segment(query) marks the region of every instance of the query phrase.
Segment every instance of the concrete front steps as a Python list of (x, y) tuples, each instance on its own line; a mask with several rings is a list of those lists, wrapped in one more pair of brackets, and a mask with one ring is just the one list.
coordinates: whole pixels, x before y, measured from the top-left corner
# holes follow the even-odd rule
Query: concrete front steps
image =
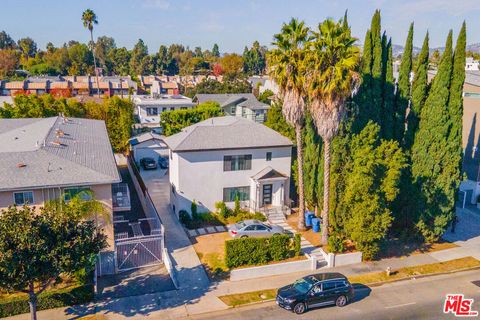
[[(317, 262), (317, 266), (321, 267), (326, 265), (326, 262), (320, 248), (314, 246), (307, 240), (302, 236), (301, 239), (301, 248), (303, 253), (307, 254), (316, 258)], [(268, 214), (267, 220), (272, 224), (278, 225), (284, 228), (288, 232), (295, 234), (296, 232), (286, 221), (285, 216), (280, 212), (276, 212)]]

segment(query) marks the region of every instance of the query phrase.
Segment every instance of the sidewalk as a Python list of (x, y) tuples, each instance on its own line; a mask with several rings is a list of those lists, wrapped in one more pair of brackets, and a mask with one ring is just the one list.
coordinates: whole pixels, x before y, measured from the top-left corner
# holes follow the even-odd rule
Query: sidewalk
[[(150, 179), (148, 183), (154, 199), (163, 211), (159, 211), (169, 237), (168, 247), (175, 262), (179, 277), (180, 290), (101, 301), (94, 305), (76, 306), (72, 308), (63, 308), (47, 310), (39, 312), (39, 319), (77, 319), (81, 316), (95, 312), (105, 315), (107, 319), (117, 319), (151, 317), (157, 319), (174, 319), (196, 314), (223, 310), (228, 308), (217, 296), (277, 288), (288, 284), (303, 276), (308, 275), (311, 271), (258, 279), (245, 280), (236, 282), (228, 281), (222, 281), (218, 283), (210, 283), (202, 266), (184, 231), (176, 218), (168, 213), (165, 198), (168, 194), (157, 179)], [(395, 269), (411, 266), (434, 263), (463, 257), (472, 256), (480, 260), (480, 229), (475, 229), (480, 221), (480, 212), (465, 209), (458, 212), (460, 220), (455, 235), (447, 231), (445, 239), (456, 239), (455, 243), (460, 247), (428, 253), (417, 254), (406, 257), (384, 259), (380, 261), (368, 262), (334, 268), (322, 268), (321, 272), (338, 271), (348, 276), (383, 271), (388, 267)], [(23, 314), (9, 319), (29, 319), (29, 315)]]

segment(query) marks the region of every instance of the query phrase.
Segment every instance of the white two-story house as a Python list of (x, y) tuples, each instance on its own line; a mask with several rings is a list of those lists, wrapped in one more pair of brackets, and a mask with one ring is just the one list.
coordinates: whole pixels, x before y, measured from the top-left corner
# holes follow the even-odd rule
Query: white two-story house
[(175, 95), (162, 94), (158, 95), (133, 96), (133, 101), (137, 110), (136, 110), (140, 123), (144, 127), (160, 127), (160, 118), (162, 113), (168, 111), (181, 110), (193, 108), (196, 104), (192, 102), (192, 99), (181, 95)]
[(235, 197), (238, 197), (243, 207), (253, 211), (261, 211), (267, 208), (283, 208), (289, 204), (289, 191), (291, 164), (292, 141), (264, 125), (239, 117), (225, 116), (208, 119), (184, 129), (180, 132), (165, 139), (165, 143), (168, 144), (170, 161), (169, 176), (171, 187), (170, 195), (172, 209), (177, 215), (180, 210), (191, 211), (191, 204), (194, 200), (198, 204), (199, 211), (214, 211), (216, 202), (223, 201), (230, 207), (234, 206)]

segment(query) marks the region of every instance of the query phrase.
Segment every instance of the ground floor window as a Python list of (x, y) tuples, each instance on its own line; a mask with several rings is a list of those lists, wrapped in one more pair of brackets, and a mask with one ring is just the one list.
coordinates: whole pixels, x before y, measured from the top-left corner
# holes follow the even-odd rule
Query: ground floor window
[(14, 202), (16, 205), (20, 205), (33, 204), (34, 202), (33, 195), (33, 191), (24, 191), (22, 192), (14, 192)]
[(223, 201), (226, 202), (232, 202), (236, 200), (234, 199), (238, 196), (239, 200), (242, 201), (246, 201), (250, 199), (250, 187), (248, 186), (244, 186), (240, 187), (234, 187), (224, 188), (223, 191)]

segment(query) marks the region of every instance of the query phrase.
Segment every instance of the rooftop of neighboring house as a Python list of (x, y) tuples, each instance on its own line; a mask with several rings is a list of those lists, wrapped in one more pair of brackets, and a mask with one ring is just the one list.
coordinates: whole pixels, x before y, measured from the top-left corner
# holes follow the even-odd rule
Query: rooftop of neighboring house
[(261, 124), (239, 117), (227, 116), (211, 118), (185, 128), (180, 132), (164, 139), (171, 150), (176, 152), (187, 151), (200, 151), (213, 150), (254, 148), (273, 147), (292, 146), (292, 142), (287, 138), (275, 131)]
[(186, 97), (182, 95), (177, 95), (161, 94), (159, 95), (135, 95), (133, 98), (133, 102), (137, 105), (143, 106), (143, 105), (147, 106), (152, 105), (180, 105), (184, 106), (191, 107), (195, 105), (190, 98)]
[(61, 187), (65, 186), (105, 184), (120, 182), (120, 178), (104, 121), (98, 120), (59, 117), (40, 118), (0, 119), (0, 164), (0, 190), (13, 190), (31, 188)]
[(160, 135), (153, 132), (146, 132), (133, 137), (129, 139), (129, 144), (133, 146), (136, 145), (140, 144), (147, 141), (154, 140), (158, 140), (162, 141), (163, 137)]
[[(468, 84), (476, 86), (480, 86), (480, 70), (466, 70), (465, 73), (465, 84)], [(428, 73), (429, 81), (436, 75), (437, 71), (438, 70), (429, 70)]]
[(240, 93), (236, 94), (197, 94), (193, 99), (199, 103), (210, 101), (218, 102), (222, 108), (233, 104), (242, 107), (246, 107), (253, 110), (258, 109), (266, 109), (270, 108), (270, 106), (257, 100), (257, 98), (251, 93)]

